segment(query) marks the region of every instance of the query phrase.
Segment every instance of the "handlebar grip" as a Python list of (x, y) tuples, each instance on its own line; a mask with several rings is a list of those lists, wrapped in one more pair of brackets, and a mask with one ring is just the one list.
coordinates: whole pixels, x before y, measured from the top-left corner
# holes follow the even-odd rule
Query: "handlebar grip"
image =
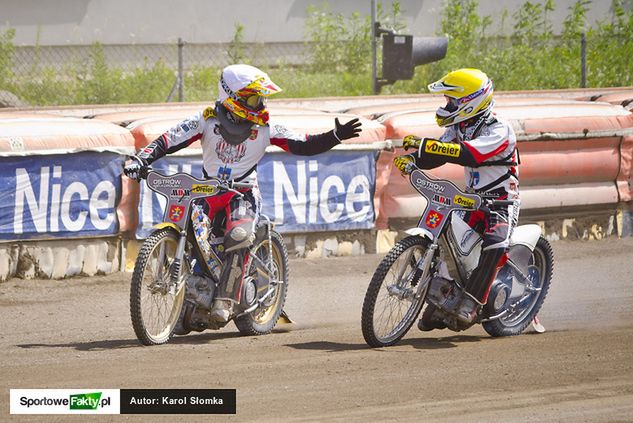
[(240, 182), (234, 182), (233, 181), (232, 186), (234, 189), (249, 189), (254, 187), (254, 184), (252, 183)]
[(492, 201), (488, 204), (490, 205), (493, 206), (505, 206), (514, 205), (515, 201), (513, 200), (490, 200)]

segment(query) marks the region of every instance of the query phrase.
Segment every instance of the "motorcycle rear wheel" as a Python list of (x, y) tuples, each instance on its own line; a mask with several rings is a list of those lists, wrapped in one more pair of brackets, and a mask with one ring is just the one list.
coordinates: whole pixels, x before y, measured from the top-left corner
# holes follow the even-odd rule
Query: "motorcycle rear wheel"
[[(165, 228), (153, 232), (144, 242), (137, 257), (131, 281), (130, 298), (130, 311), (133, 328), (138, 339), (143, 345), (157, 345), (167, 343), (174, 334), (174, 330), (180, 314), (185, 295), (185, 285), (182, 278), (175, 283), (171, 279), (170, 272), (174, 262), (179, 236), (172, 228)], [(181, 274), (188, 272), (187, 266), (184, 262)]]
[[(269, 254), (272, 253), (272, 264), (269, 270), (270, 278), (276, 282), (275, 290), (267, 300), (259, 307), (250, 313), (236, 317), (234, 321), (237, 328), (244, 335), (251, 336), (268, 334), (273, 330), (283, 310), (287, 294), (289, 273), (288, 252), (280, 234), (272, 230), (270, 244), (267, 237), (257, 243), (251, 250), (250, 254), (255, 254), (264, 263), (268, 263)], [(249, 267), (243, 274), (256, 276), (257, 270), (262, 271), (261, 266), (251, 259)]]
[[(422, 308), (428, 287), (428, 281), (419, 281), (421, 271), (417, 266), (419, 262), (424, 256), (428, 248), (428, 240), (418, 236), (410, 236), (403, 239), (396, 244), (378, 266), (369, 284), (364, 300), (361, 319), (362, 332), (365, 340), (370, 347), (382, 347), (394, 345), (407, 333), (413, 323), (417, 318)], [(414, 295), (419, 283), (427, 283), (425, 290), (419, 297)]]
[(528, 275), (533, 281), (534, 287), (541, 290), (535, 293), (533, 297), (529, 298), (528, 304), (513, 312), (506, 316), (490, 321), (482, 323), (484, 330), (490, 335), (494, 337), (513, 336), (521, 334), (528, 326), (539, 311), (548, 293), (553, 273), (553, 265), (554, 261), (552, 248), (548, 241), (541, 236), (538, 241), (531, 257), (528, 268)]

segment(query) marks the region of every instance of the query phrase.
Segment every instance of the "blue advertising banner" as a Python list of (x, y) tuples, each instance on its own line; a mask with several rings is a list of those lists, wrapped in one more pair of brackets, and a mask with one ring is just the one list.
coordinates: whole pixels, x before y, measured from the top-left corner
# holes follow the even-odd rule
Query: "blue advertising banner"
[(109, 152), (81, 152), (46, 156), (13, 156), (0, 158), (0, 191), (3, 200), (0, 204), (0, 240), (12, 240), (72, 237), (87, 237), (116, 234), (119, 228), (116, 211), (121, 195), (121, 176), (124, 157), (118, 154)]
[[(266, 154), (257, 167), (258, 180), (263, 202), (262, 213), (273, 219), (279, 232), (335, 231), (340, 230), (366, 229), (374, 227), (375, 213), (373, 198), (376, 178), (375, 171), (377, 155), (376, 151), (331, 151), (315, 157), (309, 157), (280, 153)], [(139, 224), (136, 234), (138, 238), (144, 238), (150, 233), (154, 225), (163, 221), (164, 210), (166, 199), (147, 188), (143, 182), (141, 186), (141, 197), (139, 205)], [(153, 168), (165, 174), (180, 172), (190, 173), (202, 179), (201, 156), (188, 157), (168, 156), (153, 163)]]

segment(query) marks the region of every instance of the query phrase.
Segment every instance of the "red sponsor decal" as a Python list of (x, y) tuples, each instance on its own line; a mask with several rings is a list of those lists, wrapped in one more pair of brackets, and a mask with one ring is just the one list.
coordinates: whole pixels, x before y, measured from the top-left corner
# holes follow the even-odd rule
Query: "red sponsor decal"
[(171, 221), (176, 222), (180, 221), (183, 217), (185, 209), (184, 206), (174, 205), (173, 204), (170, 208), (168, 216)]
[(427, 227), (432, 228), (436, 228), (441, 222), (443, 218), (443, 215), (434, 210), (431, 210), (431, 211), (428, 215), (425, 223)]

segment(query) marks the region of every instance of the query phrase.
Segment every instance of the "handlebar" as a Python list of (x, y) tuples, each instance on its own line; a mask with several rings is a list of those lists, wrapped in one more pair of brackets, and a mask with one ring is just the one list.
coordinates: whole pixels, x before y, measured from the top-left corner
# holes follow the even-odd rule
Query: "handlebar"
[[(230, 180), (223, 180), (215, 178), (210, 178), (219, 182), (219, 188), (224, 190), (233, 192), (241, 196), (244, 195), (237, 190), (241, 189), (252, 189), (255, 185), (254, 183), (246, 182), (237, 182)], [(147, 179), (150, 172), (154, 170), (150, 164), (146, 166), (142, 166), (139, 171), (139, 179)]]

